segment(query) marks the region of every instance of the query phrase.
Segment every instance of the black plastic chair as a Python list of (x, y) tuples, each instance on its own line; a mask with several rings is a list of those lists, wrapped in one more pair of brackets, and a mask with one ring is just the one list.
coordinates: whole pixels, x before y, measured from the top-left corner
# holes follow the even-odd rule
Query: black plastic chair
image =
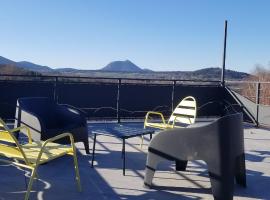
[(242, 112), (225, 116), (211, 122), (196, 123), (184, 129), (177, 129), (177, 128), (166, 130), (156, 134), (149, 144), (149, 150), (147, 158), (145, 180), (145, 185), (151, 187), (154, 174), (158, 164), (162, 160), (167, 159), (176, 161), (176, 170), (185, 171), (188, 161), (195, 160), (201, 160), (205, 161), (208, 167), (209, 174), (213, 195), (216, 200), (233, 200), (234, 182), (234, 178), (236, 178), (236, 182), (246, 188), (246, 172), (245, 165), (244, 142), (243, 133)]
[[(84, 144), (86, 153), (89, 154), (89, 148), (88, 133), (87, 122), (85, 114), (80, 110), (76, 108), (69, 105), (64, 105), (58, 104), (54, 101), (48, 98), (44, 97), (27, 97), (25, 98), (20, 98), (17, 100), (17, 104), (15, 122), (15, 127), (18, 127), (24, 125), (28, 126), (31, 130), (31, 135), (35, 141), (45, 140), (55, 136), (61, 133), (68, 132), (72, 134), (74, 138), (75, 142), (83, 142)], [(61, 139), (56, 142), (63, 144), (68, 144), (69, 141), (66, 139)]]

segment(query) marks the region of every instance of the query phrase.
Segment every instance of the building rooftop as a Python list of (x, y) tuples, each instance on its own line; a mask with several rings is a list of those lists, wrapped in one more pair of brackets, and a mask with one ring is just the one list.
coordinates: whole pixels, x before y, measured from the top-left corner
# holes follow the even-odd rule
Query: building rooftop
[[(145, 139), (144, 145), (142, 149), (140, 147), (141, 138), (131, 138), (126, 141), (126, 176), (122, 176), (122, 164), (121, 155), (122, 141), (114, 137), (108, 136), (97, 136), (96, 159), (94, 164), (94, 168), (91, 168), (91, 155), (86, 155), (82, 144), (77, 142), (78, 152), (78, 158), (82, 187), (82, 193), (77, 191), (73, 166), (73, 161), (71, 157), (64, 157), (40, 166), (38, 172), (39, 179), (34, 182), (30, 199), (58, 199), (56, 200), (77, 199), (118, 200), (123, 199), (140, 200), (150, 199), (148, 200), (183, 199), (213, 199), (206, 164), (202, 161), (189, 162), (186, 172), (175, 171), (173, 162), (167, 161), (158, 166), (158, 170), (154, 177), (154, 188), (148, 189), (143, 186), (144, 171), (145, 167), (147, 152), (147, 148), (149, 140)], [(270, 182), (270, 129), (264, 128), (256, 128), (249, 126), (245, 126), (245, 142), (247, 177), (247, 188), (243, 188), (235, 184), (234, 200), (261, 199), (270, 199), (270, 192), (269, 188)], [(0, 163), (0, 170), (1, 175), (0, 184), (0, 199), (23, 199), (26, 189), (28, 178), (25, 178), (24, 174), (29, 178), (29, 171), (5, 164)], [(90, 147), (93, 143), (92, 135), (89, 135)], [(136, 124), (136, 126), (142, 126), (142, 124)]]

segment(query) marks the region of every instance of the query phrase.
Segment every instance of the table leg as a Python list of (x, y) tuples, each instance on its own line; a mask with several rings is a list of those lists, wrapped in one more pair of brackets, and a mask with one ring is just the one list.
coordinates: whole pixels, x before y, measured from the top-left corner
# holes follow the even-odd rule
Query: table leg
[(144, 139), (144, 135), (141, 135), (141, 141), (140, 148), (141, 150), (143, 145)]
[(188, 161), (182, 160), (177, 160), (175, 161), (176, 167), (176, 171), (186, 171), (186, 169)]
[[(124, 148), (125, 143), (123, 141), (122, 143), (122, 149), (121, 156), (122, 160), (124, 156), (124, 152), (125, 146)], [(124, 139), (123, 138), (123, 140), (124, 140)]]
[(122, 153), (123, 157), (123, 174), (125, 177), (125, 164), (126, 166), (125, 159), (125, 139), (123, 139), (123, 149)]
[(93, 169), (94, 160), (95, 156), (95, 152), (96, 138), (96, 132), (94, 135), (93, 148), (92, 153), (93, 151), (92, 156), (91, 166)]

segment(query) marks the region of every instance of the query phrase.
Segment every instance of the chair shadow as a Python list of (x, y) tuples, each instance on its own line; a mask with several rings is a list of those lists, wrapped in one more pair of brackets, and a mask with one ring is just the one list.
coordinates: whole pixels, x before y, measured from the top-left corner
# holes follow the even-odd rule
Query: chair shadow
[(24, 177), (25, 171), (14, 166), (10, 164), (5, 164), (1, 163), (0, 166), (0, 170), (1, 175), (0, 184), (1, 185), (0, 190), (0, 199), (23, 199), (27, 185), (25, 183), (25, 175)]
[[(270, 177), (266, 176), (263, 175), (263, 173), (251, 170), (247, 170), (247, 188), (244, 188), (236, 184), (235, 185), (234, 193), (234, 197), (255, 198), (253, 199), (269, 199), (270, 195), (269, 187), (270, 181)], [(158, 186), (156, 185), (152, 187), (152, 188), (159, 191), (164, 191), (162, 190), (169, 191), (173, 191), (193, 193), (195, 195), (199, 193), (202, 194), (212, 194), (211, 188), (196, 188), (184, 187), (180, 187), (174, 186), (176, 187), (168, 186)], [(260, 183), (261, 184), (256, 184), (256, 183)]]
[(178, 191), (191, 193), (208, 194), (212, 194), (211, 188), (198, 188), (184, 187), (180, 187), (174, 186), (176, 187), (168, 186), (170, 187), (164, 186), (155, 186), (155, 185), (151, 188), (162, 191), (168, 191), (166, 190), (173, 191)]
[[(38, 169), (38, 178), (34, 181), (29, 199), (56, 199), (60, 200), (73, 199), (107, 199), (120, 200), (119, 196), (96, 170), (92, 169), (90, 164), (91, 156), (83, 155), (78, 152), (78, 158), (82, 189), (82, 193), (77, 190), (73, 160), (71, 156), (67, 157), (67, 156), (59, 158), (44, 165), (40, 165)], [(0, 199), (23, 199), (25, 195), (26, 190), (29, 180), (30, 172), (10, 165), (8, 166), (0, 165), (1, 174), (0, 185), (1, 183), (0, 194)]]
[[(95, 158), (94, 167), (109, 169), (115, 169), (122, 170), (122, 167), (123, 159), (121, 156), (121, 151), (105, 151), (101, 150), (101, 151), (97, 150), (95, 154)], [(128, 170), (134, 171), (145, 170), (145, 166), (147, 155), (146, 153), (138, 152), (126, 152), (125, 156), (126, 158), (126, 171), (130, 171)], [(161, 171), (167, 171), (172, 170), (172, 168), (171, 164), (168, 164), (168, 162), (173, 164), (175, 162), (171, 161), (166, 161), (162, 163), (160, 163), (158, 170)]]
[(235, 193), (234, 191), (235, 196), (245, 197), (248, 198), (265, 199), (269, 199), (270, 195), (269, 187), (270, 181), (270, 177), (265, 175), (264, 173), (252, 170), (247, 170), (247, 188), (244, 188), (238, 185), (235, 185)]
[(185, 200), (197, 199), (198, 200), (203, 199), (202, 197), (198, 197), (198, 196), (192, 194), (188, 194), (184, 195), (185, 194), (179, 194), (173, 193), (167, 189), (165, 188), (164, 190), (148, 191), (147, 192), (142, 194), (143, 195), (120, 195), (121, 200), (122, 199), (135, 200), (142, 200), (146, 199), (153, 200), (162, 200), (166, 199), (171, 200), (180, 200), (178, 199)]
[(257, 150), (253, 151), (250, 152), (253, 152), (258, 155), (256, 155), (248, 153), (245, 153), (245, 156), (247, 157), (245, 157), (247, 161), (254, 162), (263, 162), (263, 160), (270, 157), (270, 152), (268, 151), (262, 151)]

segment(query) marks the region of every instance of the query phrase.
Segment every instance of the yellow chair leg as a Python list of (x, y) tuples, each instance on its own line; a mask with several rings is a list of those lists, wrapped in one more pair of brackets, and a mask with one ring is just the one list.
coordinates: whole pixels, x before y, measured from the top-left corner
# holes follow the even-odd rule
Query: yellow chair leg
[(37, 167), (35, 167), (32, 171), (28, 186), (27, 191), (27, 192), (24, 199), (27, 200), (29, 199), (30, 194), (34, 179), (36, 175), (36, 171)]
[(81, 193), (82, 189), (81, 186), (80, 177), (78, 165), (77, 156), (75, 151), (73, 154), (74, 163), (75, 171), (75, 172), (77, 184), (78, 189)]
[(140, 146), (141, 150), (143, 145), (144, 140), (144, 136), (142, 134), (141, 138), (141, 142)]
[[(144, 136), (142, 134), (141, 138), (141, 142), (140, 146), (141, 150), (143, 145), (144, 140)], [(144, 123), (144, 130), (146, 128), (145, 121)]]

